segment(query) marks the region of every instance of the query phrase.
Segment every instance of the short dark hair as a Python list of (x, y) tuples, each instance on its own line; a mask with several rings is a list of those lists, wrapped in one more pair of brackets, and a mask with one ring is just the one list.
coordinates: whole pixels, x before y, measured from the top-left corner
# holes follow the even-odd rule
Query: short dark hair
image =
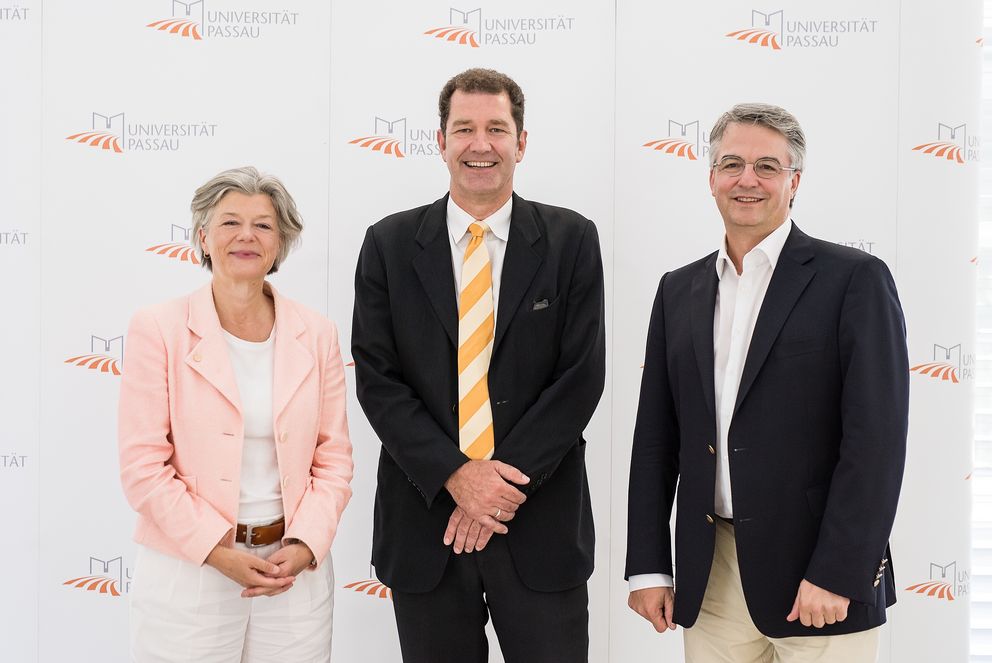
[(472, 68), (458, 74), (450, 79), (445, 85), (440, 93), (439, 104), (440, 126), (442, 133), (446, 133), (446, 126), (450, 112), (450, 104), (452, 96), (456, 90), (468, 93), (507, 94), (511, 105), (511, 113), (515, 123), (518, 135), (523, 131), (525, 97), (519, 85), (508, 76), (492, 69)]

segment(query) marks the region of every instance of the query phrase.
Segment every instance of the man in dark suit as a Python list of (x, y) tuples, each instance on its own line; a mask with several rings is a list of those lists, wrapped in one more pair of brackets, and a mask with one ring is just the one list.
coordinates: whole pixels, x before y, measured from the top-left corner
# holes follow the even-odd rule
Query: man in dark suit
[[(725, 242), (718, 252), (662, 276), (651, 317), (631, 462), (626, 575), (630, 582), (629, 605), (662, 632), (682, 624), (689, 663), (799, 661), (866, 663), (876, 659), (879, 627), (896, 596), (888, 545), (903, 473), (908, 415), (908, 364), (903, 316), (892, 277), (884, 263), (865, 253), (809, 237), (790, 221), (789, 212), (801, 178), (806, 142), (797, 120), (783, 109), (764, 104), (741, 104), (722, 116), (711, 131), (710, 187), (726, 226)], [(674, 591), (670, 518), (678, 483)]]
[(588, 646), (587, 580), (593, 569), (594, 536), (582, 434), (602, 393), (605, 370), (603, 266), (595, 225), (573, 211), (523, 200), (513, 193), (513, 172), (526, 151), (522, 91), (511, 79), (492, 70), (471, 69), (455, 77), (441, 91), (438, 142), (450, 174), (450, 193), (432, 204), (392, 215), (369, 228), (357, 266), (353, 342), (359, 400), (382, 443), (375, 508), (373, 560), (378, 578), (391, 587), (403, 659), (408, 663), (485, 662), (489, 656), (484, 626), (491, 615), (506, 662), (586, 661)]

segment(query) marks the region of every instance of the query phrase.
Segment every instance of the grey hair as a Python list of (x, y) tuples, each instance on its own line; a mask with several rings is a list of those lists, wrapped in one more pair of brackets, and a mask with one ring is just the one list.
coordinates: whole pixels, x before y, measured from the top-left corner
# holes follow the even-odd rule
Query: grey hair
[(303, 225), (294, 200), (280, 180), (272, 175), (261, 173), (254, 167), (247, 166), (224, 171), (213, 177), (195, 191), (190, 207), (192, 214), (191, 244), (203, 267), (212, 271), (210, 256), (204, 256), (199, 231), (206, 230), (215, 207), (228, 192), (235, 191), (248, 195), (265, 194), (269, 196), (277, 215), (277, 227), (280, 238), (279, 251), (268, 274), (275, 273), (292, 248), (298, 244)]
[(776, 131), (786, 138), (792, 167), (800, 171), (804, 169), (806, 150), (806, 141), (804, 133), (796, 117), (781, 107), (763, 103), (738, 104), (720, 116), (710, 132), (710, 154), (718, 154), (720, 141), (727, 127), (732, 123), (759, 125)]

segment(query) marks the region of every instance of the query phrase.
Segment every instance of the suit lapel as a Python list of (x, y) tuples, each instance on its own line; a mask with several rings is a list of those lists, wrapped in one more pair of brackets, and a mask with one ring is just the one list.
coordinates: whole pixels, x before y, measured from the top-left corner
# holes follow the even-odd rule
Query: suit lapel
[(527, 291), (543, 260), (542, 256), (535, 250), (534, 245), (541, 236), (532, 207), (527, 201), (514, 194), (509, 236), (505, 251), (501, 277), (497, 319), (493, 353), (497, 350), (515, 314), (519, 309), (521, 300)]
[(815, 274), (815, 269), (807, 264), (813, 257), (810, 239), (794, 225), (792, 229), (774, 270), (754, 328), (741, 379), (734, 411), (736, 413), (755, 380), (783, 326), (798, 300)]
[(275, 302), (276, 332), (274, 352), (273, 381), (273, 421), (278, 422), (280, 416), (300, 386), (315, 366), (315, 360), (311, 352), (299, 339), (306, 331), (306, 327), (297, 310), (266, 283), (270, 289)]
[(413, 267), (431, 303), (433, 309), (448, 336), (451, 343), (457, 347), (457, 314), (455, 285), (453, 271), (451, 250), (446, 227), (446, 215), (447, 195), (428, 208), (416, 236), (416, 240), (423, 250), (413, 258)]
[(209, 284), (190, 295), (187, 327), (200, 339), (185, 358), (185, 363), (215, 388), (241, 413), (241, 406), (237, 385), (230, 360), (228, 348), (224, 339), (214, 303), (211, 284)]
[(711, 418), (715, 417), (714, 354), (714, 315), (718, 284), (718, 279), (715, 266), (717, 253), (715, 253), (703, 262), (702, 270), (693, 277), (691, 298), (690, 321), (693, 346), (702, 384), (705, 401)]

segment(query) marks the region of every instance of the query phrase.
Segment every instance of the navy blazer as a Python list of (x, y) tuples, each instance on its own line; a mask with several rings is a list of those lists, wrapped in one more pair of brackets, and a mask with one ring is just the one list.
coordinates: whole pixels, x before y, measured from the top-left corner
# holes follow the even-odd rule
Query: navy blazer
[[(529, 496), (508, 526), (507, 543), (518, 575), (527, 586), (537, 591), (561, 591), (583, 584), (593, 572), (594, 534), (582, 434), (600, 398), (605, 380), (604, 288), (599, 241), (594, 224), (571, 210), (526, 201), (514, 194), (509, 236), (504, 256), (493, 353), (488, 376), (495, 440), (494, 458), (522, 470), (532, 481), (522, 489)], [(352, 341), (359, 401), (382, 444), (375, 505), (372, 559), (378, 578), (396, 590), (413, 593), (431, 591), (440, 580), (452, 549), (441, 540), (455, 503), (442, 484), (468, 458), (459, 450), (457, 424), (457, 300), (446, 221), (447, 195), (430, 205), (394, 214), (369, 227), (358, 263)]]
[[(752, 335), (729, 432), (728, 446), (737, 551), (745, 598), (754, 624), (768, 637), (841, 634), (869, 629), (885, 622), (885, 608), (896, 601), (888, 543), (903, 475), (908, 418), (909, 371), (904, 319), (892, 276), (884, 263), (870, 254), (806, 236), (794, 224), (774, 271)], [(631, 462), (626, 575), (673, 572), (670, 515), (676, 500), (675, 563), (675, 622), (689, 628), (695, 622), (707, 584), (714, 548), (715, 455), (707, 447), (717, 444), (714, 395), (714, 309), (718, 288), (716, 253), (662, 276), (650, 323)], [(802, 579), (852, 600), (846, 621), (817, 629), (786, 621)]]

